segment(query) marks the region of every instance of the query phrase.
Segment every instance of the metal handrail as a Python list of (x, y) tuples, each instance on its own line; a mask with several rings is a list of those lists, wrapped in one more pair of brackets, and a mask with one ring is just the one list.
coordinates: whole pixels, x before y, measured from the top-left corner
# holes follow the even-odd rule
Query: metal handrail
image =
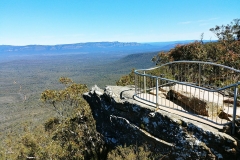
[[(150, 99), (146, 98), (140, 96), (141, 92), (146, 94), (147, 86), (147, 81), (149, 82), (153, 85), (148, 87), (150, 89), (155, 90), (156, 95), (158, 95), (160, 85), (159, 82), (164, 82), (172, 83), (180, 85), (187, 86), (197, 89), (205, 91), (214, 93), (216, 92), (218, 93), (222, 91), (231, 90), (232, 88), (233, 94), (233, 100), (234, 98), (233, 108), (232, 131), (234, 134), (235, 130), (235, 124), (237, 107), (238, 87), (240, 83), (239, 81), (231, 82), (231, 84), (230, 84), (213, 89), (204, 87), (201, 83), (202, 81), (202, 77), (204, 73), (204, 70), (202, 70), (201, 65), (205, 65), (218, 67), (221, 71), (222, 71), (226, 70), (231, 71), (232, 75), (240, 75), (240, 70), (227, 66), (211, 62), (193, 61), (173, 61), (159, 66), (147, 69), (138, 69), (134, 71), (135, 75), (135, 96), (145, 101), (151, 102), (155, 105), (157, 109), (159, 105), (163, 106), (159, 103), (159, 96), (156, 96), (156, 97), (155, 101), (151, 101)], [(148, 72), (167, 67), (171, 68), (172, 65), (180, 65), (198, 64), (198, 71), (194, 72), (197, 76), (198, 77), (193, 80), (197, 79), (196, 83), (195, 83), (184, 81), (178, 80), (180, 79), (166, 78), (161, 76), (153, 75), (149, 73), (146, 72)], [(142, 84), (143, 82), (143, 86), (141, 86)], [(179, 71), (181, 70), (176, 70)]]
[(227, 66), (224, 65), (211, 62), (197, 61), (172, 61), (174, 62), (169, 62), (156, 67), (151, 68), (147, 69), (139, 69), (135, 70), (135, 74), (137, 71), (144, 70), (142, 71), (146, 70), (144, 71), (156, 69), (161, 67), (166, 66), (170, 64), (185, 63), (195, 63), (204, 64), (208, 64), (216, 66), (218, 66), (232, 70), (240, 73), (240, 70)]

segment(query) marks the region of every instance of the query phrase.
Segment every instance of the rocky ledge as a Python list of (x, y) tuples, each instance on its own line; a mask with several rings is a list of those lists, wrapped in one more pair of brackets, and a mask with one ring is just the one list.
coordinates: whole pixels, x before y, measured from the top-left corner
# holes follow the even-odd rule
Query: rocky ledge
[(127, 86), (123, 87), (117, 86), (108, 86), (103, 90), (95, 86), (88, 92), (84, 94), (84, 97), (90, 105), (94, 117), (97, 125), (97, 129), (104, 137), (106, 142), (110, 145), (116, 146), (119, 145), (146, 145), (154, 152), (163, 155), (165, 159), (212, 159), (237, 159), (240, 157), (238, 151), (238, 141), (231, 136), (218, 130), (218, 129), (212, 127), (162, 110), (156, 110), (152, 107), (134, 100), (133, 96), (134, 94), (134, 86)]

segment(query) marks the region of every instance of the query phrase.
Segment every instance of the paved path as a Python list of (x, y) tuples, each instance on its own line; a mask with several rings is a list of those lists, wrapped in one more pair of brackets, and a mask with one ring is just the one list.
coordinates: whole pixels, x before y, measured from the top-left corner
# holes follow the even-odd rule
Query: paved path
[[(119, 101), (123, 101), (127, 100), (132, 103), (141, 104), (143, 105), (140, 105), (151, 109), (157, 111), (155, 112), (160, 112), (162, 111), (178, 115), (187, 119), (191, 120), (213, 127), (217, 129), (222, 129), (224, 124), (228, 123), (232, 123), (226, 120), (218, 118), (219, 117), (207, 117), (190, 114), (179, 105), (178, 105), (173, 102), (168, 100), (164, 94), (166, 94), (167, 93), (159, 92), (159, 106), (157, 110), (156, 107), (156, 95), (152, 94), (146, 94), (144, 93), (137, 95), (141, 97), (139, 98), (135, 96), (134, 97), (135, 91), (135, 90), (134, 86), (119, 87), (115, 86), (109, 86), (113, 88), (114, 88), (114, 94), (115, 100), (119, 99)], [(238, 112), (236, 114), (240, 116), (240, 109), (236, 111)], [(229, 110), (228, 112), (232, 114), (232, 108), (231, 110), (229, 106)], [(145, 99), (151, 100), (151, 103), (150, 101), (142, 100)]]

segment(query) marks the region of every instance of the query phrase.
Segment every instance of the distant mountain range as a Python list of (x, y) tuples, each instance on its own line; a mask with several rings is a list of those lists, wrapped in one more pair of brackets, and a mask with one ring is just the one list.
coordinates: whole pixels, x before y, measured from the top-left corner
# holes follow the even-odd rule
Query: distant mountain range
[(98, 52), (102, 53), (107, 52), (125, 52), (130, 53), (128, 52), (134, 53), (138, 52), (153, 51), (168, 50), (172, 48), (178, 44), (184, 44), (189, 43), (195, 41), (193, 40), (189, 40), (187, 41), (183, 41), (161, 42), (145, 43), (127, 42), (117, 42), (119, 41), (113, 42), (94, 42), (80, 43), (72, 44), (50, 45), (32, 45), (20, 46), (4, 45), (0, 45), (0, 53), (32, 53), (30, 54), (39, 53), (56, 53), (54, 52), (60, 53), (64, 52), (65, 53), (78, 52), (85, 53)]
[(125, 42), (91, 42), (71, 44), (51, 45), (30, 45), (22, 46), (4, 45), (0, 45), (0, 55), (1, 57), (0, 62), (13, 60), (18, 59), (23, 59), (30, 58), (36, 56), (40, 56), (40, 58), (47, 56), (62, 55), (83, 54), (88, 54), (88, 56), (103, 56), (109, 58), (115, 56), (122, 57), (131, 54), (151, 52), (167, 51), (179, 44), (185, 44), (190, 43), (196, 40), (185, 40), (183, 41), (158, 42), (147, 43)]
[(133, 42), (125, 43), (127, 42), (88, 42), (86, 43), (69, 44), (55, 45), (36, 45), (18, 46), (4, 45), (0, 45), (0, 53), (14, 53), (18, 52), (31, 53), (35, 52), (38, 53), (42, 52), (43, 53), (66, 52), (85, 52), (89, 53), (94, 52), (98, 52), (125, 51), (132, 51), (136, 52), (143, 51), (155, 51), (160, 49), (162, 47), (152, 45), (150, 44), (137, 43)]

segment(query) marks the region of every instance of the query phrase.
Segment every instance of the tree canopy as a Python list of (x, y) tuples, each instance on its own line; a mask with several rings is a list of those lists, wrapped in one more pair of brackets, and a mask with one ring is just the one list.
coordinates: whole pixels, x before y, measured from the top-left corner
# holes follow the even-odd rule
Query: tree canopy
[(229, 24), (215, 27), (210, 29), (218, 38), (218, 42), (212, 42), (204, 43), (197, 41), (184, 45), (178, 45), (174, 48), (169, 51), (165, 52), (163, 51), (161, 52), (152, 59), (157, 65), (159, 65), (172, 61), (186, 60), (207, 61), (218, 63), (232, 67), (238, 69), (240, 69), (240, 33), (240, 19), (235, 19), (234, 21)]
[(216, 35), (219, 40), (224, 41), (229, 41), (240, 40), (240, 19), (234, 19), (230, 24), (224, 25), (220, 25), (222, 26), (217, 25), (213, 28), (210, 29), (210, 31), (211, 31)]

